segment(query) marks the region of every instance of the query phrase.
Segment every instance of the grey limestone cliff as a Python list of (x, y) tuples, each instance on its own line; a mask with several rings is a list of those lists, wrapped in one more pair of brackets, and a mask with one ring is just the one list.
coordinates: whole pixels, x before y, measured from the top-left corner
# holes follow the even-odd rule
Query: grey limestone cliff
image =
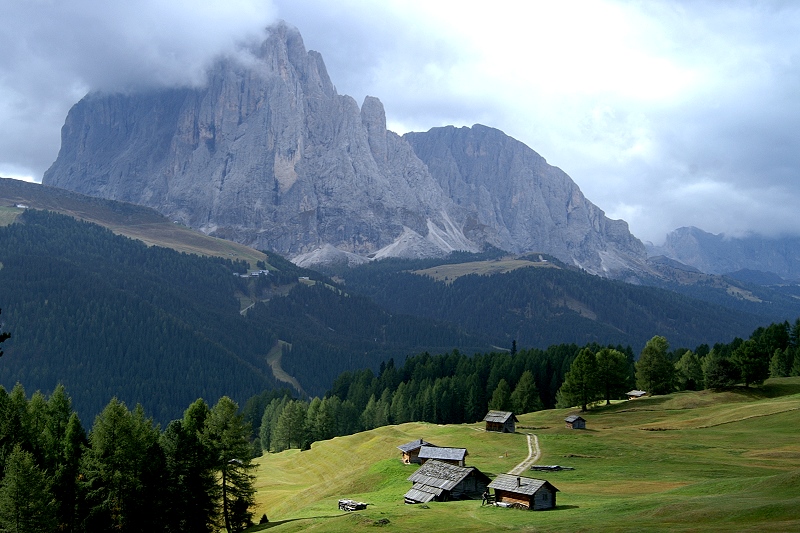
[(245, 59), (221, 58), (210, 71), (204, 87), (161, 89), (125, 94), (89, 94), (71, 109), (62, 130), (62, 146), (57, 159), (44, 176), (43, 183), (91, 195), (150, 206), (179, 222), (213, 235), (303, 258), (335, 256), (326, 245), (365, 257), (417, 257), (443, 254), (453, 250), (477, 251), (487, 243), (512, 252), (540, 251), (594, 272), (608, 274), (629, 268), (644, 259), (644, 247), (629, 233), (626, 222), (608, 220), (601, 210), (588, 201), (568, 176), (519, 142), (492, 128), (441, 128), (401, 137), (387, 130), (384, 109), (378, 98), (367, 97), (360, 108), (351, 97), (337, 94), (319, 53), (306, 50), (299, 32), (283, 23), (269, 29), (267, 39)]

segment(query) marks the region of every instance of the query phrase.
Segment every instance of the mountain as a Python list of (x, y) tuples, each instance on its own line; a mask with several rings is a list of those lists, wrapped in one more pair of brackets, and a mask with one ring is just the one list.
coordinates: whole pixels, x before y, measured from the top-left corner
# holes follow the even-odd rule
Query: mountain
[[(768, 238), (757, 235), (750, 235), (743, 237), (729, 237), (723, 234), (712, 234), (693, 227), (682, 227), (668, 234), (664, 245), (660, 247), (649, 246), (648, 252), (651, 256), (662, 255), (694, 267), (706, 273), (717, 274), (727, 274), (742, 271), (755, 271), (777, 275), (785, 280), (794, 281), (800, 280), (800, 237)], [(775, 280), (774, 276), (760, 276), (758, 281)], [(751, 275), (743, 275), (747, 279), (756, 279)]]
[(544, 252), (591, 272), (609, 276), (641, 267), (646, 255), (643, 245), (631, 235), (625, 222), (608, 220), (600, 209), (587, 200), (569, 177), (526, 146), (497, 130), (485, 127), (436, 129), (402, 137), (386, 129), (385, 109), (377, 98), (367, 96), (360, 108), (351, 97), (337, 94), (319, 53), (306, 50), (299, 32), (283, 23), (270, 28), (262, 45), (249, 51), (248, 59), (224, 58), (214, 65), (204, 87), (159, 89), (125, 94), (90, 93), (70, 110), (62, 130), (62, 145), (57, 159), (43, 177), (43, 183), (91, 195), (148, 206), (189, 227), (259, 249), (272, 249), (306, 264), (345, 257), (325, 247), (368, 258), (441, 256), (456, 250), (476, 252), (489, 245), (513, 252)]

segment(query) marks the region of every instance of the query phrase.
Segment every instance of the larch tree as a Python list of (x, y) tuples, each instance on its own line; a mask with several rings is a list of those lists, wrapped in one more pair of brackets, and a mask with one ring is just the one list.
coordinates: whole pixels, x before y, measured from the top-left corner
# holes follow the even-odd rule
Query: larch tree
[(629, 378), (630, 374), (630, 367), (626, 355), (616, 349), (608, 348), (603, 348), (596, 354), (597, 370), (597, 382), (602, 398), (606, 400), (606, 405), (610, 405), (610, 400), (618, 398), (626, 392), (630, 386)]
[(518, 414), (526, 413), (543, 409), (543, 405), (531, 371), (525, 370), (522, 374), (514, 390), (511, 395), (511, 402), (513, 411)]
[(565, 376), (565, 380), (557, 394), (559, 407), (568, 407), (581, 404), (581, 411), (588, 411), (588, 405), (599, 398), (597, 359), (593, 351), (587, 347), (579, 352)]
[(44, 472), (38, 467), (32, 454), (24, 450), (17, 443), (6, 461), (5, 475), (0, 483), (0, 530), (10, 533), (36, 533), (56, 530), (56, 504), (48, 485), (48, 481)]
[(255, 467), (251, 461), (252, 448), (249, 441), (249, 437), (252, 431), (239, 413), (237, 404), (225, 395), (215, 405), (210, 412), (203, 431), (203, 441), (210, 451), (220, 490), (220, 504), (225, 529), (230, 533), (241, 531), (252, 523), (252, 513), (251, 509), (254, 504), (254, 477), (250, 473)]
[(501, 378), (493, 392), (491, 399), (488, 406), (490, 410), (510, 411), (511, 407), (511, 392), (510, 387), (505, 379)]
[(664, 336), (654, 336), (645, 345), (636, 364), (636, 377), (637, 387), (652, 394), (668, 394), (674, 390), (675, 368), (668, 356), (668, 342)]

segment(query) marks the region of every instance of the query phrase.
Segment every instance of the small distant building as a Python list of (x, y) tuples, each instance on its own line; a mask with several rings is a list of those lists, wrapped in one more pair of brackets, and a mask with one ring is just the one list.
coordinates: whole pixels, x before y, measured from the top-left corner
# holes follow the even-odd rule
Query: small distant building
[(566, 427), (570, 429), (586, 429), (586, 420), (578, 415), (572, 415), (565, 418)]
[(560, 491), (547, 481), (543, 480), (505, 474), (501, 474), (487, 486), (495, 491), (495, 505), (522, 507), (531, 510), (542, 510), (551, 509), (556, 506), (556, 493)]
[(413, 463), (420, 464), (419, 453), (422, 446), (435, 447), (435, 445), (425, 441), (422, 439), (418, 439), (397, 447), (402, 453), (402, 461), (406, 464), (411, 464)]
[(518, 420), (515, 415), (511, 412), (491, 410), (487, 414), (484, 419), (486, 423), (485, 427), (486, 431), (491, 431), (511, 433), (515, 433), (515, 424)]
[(429, 460), (407, 479), (414, 484), (404, 497), (406, 504), (425, 503), (432, 501), (444, 501), (468, 499), (480, 499), (490, 483), (490, 478), (475, 467), (465, 467), (457, 466), (436, 460)]
[(645, 391), (637, 390), (633, 390), (626, 393), (626, 395), (628, 400), (631, 400), (643, 397), (648, 393)]
[(462, 448), (438, 447), (432, 446), (422, 446), (418, 453), (418, 460), (424, 465), (429, 460), (436, 460), (457, 466), (465, 466), (465, 457), (468, 455), (467, 448)]

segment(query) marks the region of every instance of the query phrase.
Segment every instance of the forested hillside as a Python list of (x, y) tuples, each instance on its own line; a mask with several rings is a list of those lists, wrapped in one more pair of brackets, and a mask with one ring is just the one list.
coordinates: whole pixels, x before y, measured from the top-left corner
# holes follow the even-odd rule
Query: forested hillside
[(200, 258), (113, 235), (108, 229), (48, 212), (27, 210), (17, 223), (0, 229), (0, 281), (4, 325), (13, 337), (5, 343), (5, 354), (0, 361), (0, 383), (9, 388), (19, 381), (29, 390), (53, 390), (58, 382), (68, 387), (80, 416), (91, 419), (114, 396), (132, 405), (139, 403), (159, 421), (177, 418), (183, 408), (200, 396), (214, 400), (226, 394), (243, 399), (275, 384), (262, 355), (276, 340), (271, 332), (242, 319), (235, 293), (244, 280), (232, 274), (246, 268), (229, 260)]
[[(395, 312), (414, 314), (459, 324), (467, 330), (488, 335), (498, 346), (509, 346), (514, 339), (520, 346), (544, 348), (565, 342), (631, 345), (637, 351), (655, 334), (665, 335), (678, 345), (693, 346), (704, 343), (710, 344), (746, 334), (770, 320), (742, 310), (737, 310), (658, 288), (638, 286), (593, 276), (570, 268), (520, 268), (503, 274), (485, 275), (470, 274), (443, 281), (419, 274), (419, 270), (432, 268), (433, 261), (389, 260), (337, 273), (344, 278), (347, 289), (369, 296), (377, 303)], [(455, 259), (441, 260), (438, 264), (452, 263)]]
[[(114, 395), (132, 406), (139, 402), (160, 423), (178, 417), (184, 407), (199, 397), (212, 401), (226, 394), (239, 402), (277, 384), (265, 356), (280, 340), (287, 343), (282, 365), (297, 377), (310, 394), (322, 394), (342, 371), (377, 367), (382, 360), (430, 350), (438, 353), (457, 347), (471, 351), (488, 347), (487, 343), (452, 326), (425, 319), (389, 314), (366, 298), (347, 295), (319, 274), (301, 269), (270, 253), (271, 274), (254, 277), (234, 276), (247, 271), (244, 262), (185, 254), (119, 236), (99, 226), (45, 211), (27, 210), (13, 224), (0, 228), (0, 299), (3, 327), (13, 335), (5, 344), (6, 355), (0, 360), (0, 383), (9, 389), (19, 381), (29, 390), (53, 390), (59, 382), (67, 387), (82, 418), (91, 419)], [(257, 303), (242, 315), (242, 303)]]

